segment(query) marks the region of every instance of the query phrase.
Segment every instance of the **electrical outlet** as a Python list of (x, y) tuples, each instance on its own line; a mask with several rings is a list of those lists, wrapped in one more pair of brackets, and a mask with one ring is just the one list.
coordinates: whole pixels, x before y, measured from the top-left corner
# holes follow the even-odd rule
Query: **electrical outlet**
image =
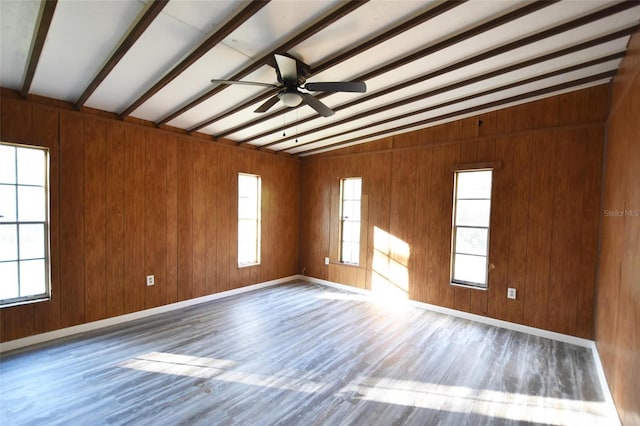
[(325, 257), (324, 261), (325, 265), (329, 265), (330, 261), (330, 258), (329, 257)]
[(153, 286), (155, 282), (154, 275), (147, 275), (146, 278), (146, 285), (149, 286)]
[(507, 298), (510, 299), (516, 299), (516, 288), (508, 288), (507, 294)]

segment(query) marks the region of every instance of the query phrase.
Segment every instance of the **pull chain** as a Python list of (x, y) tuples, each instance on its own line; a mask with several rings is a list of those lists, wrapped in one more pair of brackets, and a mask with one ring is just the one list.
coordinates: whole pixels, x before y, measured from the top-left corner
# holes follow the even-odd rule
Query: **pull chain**
[(296, 118), (295, 135), (296, 133), (295, 143), (298, 143), (298, 123), (299, 111), (297, 107), (296, 110)]
[(283, 115), (283, 131), (282, 136), (285, 137), (286, 137), (286, 111)]

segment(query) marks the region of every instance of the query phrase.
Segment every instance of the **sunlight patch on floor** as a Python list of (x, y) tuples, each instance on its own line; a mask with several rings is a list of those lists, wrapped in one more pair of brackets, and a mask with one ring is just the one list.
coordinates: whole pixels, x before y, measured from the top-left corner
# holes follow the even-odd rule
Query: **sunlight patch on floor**
[[(584, 425), (615, 424), (606, 402), (573, 400), (484, 389), (476, 389), (463, 386), (445, 385), (387, 378), (366, 377), (350, 383), (335, 394), (359, 400), (460, 413), (469, 413), (501, 419), (557, 425)], [(152, 352), (124, 361), (119, 367), (148, 372), (191, 377), (306, 393), (322, 393), (332, 385), (303, 379), (306, 371), (288, 371), (284, 374), (272, 375), (242, 371), (237, 362), (221, 359), (157, 352)]]
[(369, 401), (462, 413), (473, 413), (486, 416), (511, 420), (560, 425), (613, 424), (608, 417), (608, 405), (604, 402), (565, 399), (481, 389), (476, 389), (460, 386), (453, 386), (383, 378), (369, 378), (358, 384), (351, 385), (341, 391), (347, 393), (355, 393), (357, 399)]
[(318, 393), (323, 389), (323, 384), (288, 376), (276, 375), (267, 375), (236, 370), (237, 363), (227, 360), (157, 352), (152, 352), (124, 361), (119, 367), (154, 373), (168, 374), (244, 384), (248, 385), (289, 390), (306, 393)]

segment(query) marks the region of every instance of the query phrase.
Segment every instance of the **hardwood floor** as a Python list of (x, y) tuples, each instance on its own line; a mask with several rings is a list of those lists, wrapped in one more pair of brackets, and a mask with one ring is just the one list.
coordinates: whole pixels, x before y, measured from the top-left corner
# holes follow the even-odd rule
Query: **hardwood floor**
[(408, 306), (387, 304), (327, 287), (298, 282), (255, 291), (172, 312), (2, 356), (0, 363), (0, 425), (198, 424), (255, 425), (373, 424), (388, 425), (574, 424), (615, 424), (602, 394), (596, 368), (589, 349), (477, 323)]

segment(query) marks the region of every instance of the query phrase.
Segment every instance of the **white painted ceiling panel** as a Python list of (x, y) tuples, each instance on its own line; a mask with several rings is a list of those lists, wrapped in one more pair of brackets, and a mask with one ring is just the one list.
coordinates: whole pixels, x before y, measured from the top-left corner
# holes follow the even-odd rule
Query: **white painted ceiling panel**
[[(172, 104), (186, 104), (192, 97), (192, 93), (204, 93), (210, 86), (210, 78), (228, 78), (243, 68), (243, 60), (260, 58), (288, 38), (298, 33), (314, 21), (313, 16), (329, 13), (335, 6), (331, 2), (313, 1), (305, 1), (305, 9), (313, 14), (307, 19), (297, 19), (290, 1), (279, 0), (273, 2), (272, 6), (262, 9), (232, 33), (224, 39), (222, 43), (194, 64), (178, 79), (165, 88), (165, 96), (159, 93), (148, 101), (149, 107), (138, 108), (132, 115), (136, 117), (151, 120), (157, 120), (171, 112), (161, 106), (167, 104), (166, 97), (179, 96), (174, 98)], [(280, 25), (283, 20), (294, 25)]]
[[(200, 22), (185, 22), (163, 11), (155, 20), (89, 99), (86, 106), (116, 112), (122, 111), (160, 79), (207, 38), (208, 34), (200, 29), (204, 25)], [(183, 3), (189, 10), (188, 16), (199, 15), (208, 17), (214, 25), (219, 25), (222, 20), (218, 13), (220, 7), (228, 6), (227, 2), (180, 1), (175, 3), (169, 2), (168, 7), (180, 7)], [(174, 9), (173, 15), (177, 14)]]
[[(423, 49), (459, 32), (458, 28), (474, 26), (485, 21), (494, 15), (504, 13), (505, 9), (513, 9), (512, 2), (475, 2), (468, 5), (471, 11), (466, 11), (460, 6), (425, 23), (411, 29), (363, 53), (314, 76), (308, 81), (332, 81), (350, 79), (395, 61), (406, 55)], [(389, 78), (396, 80), (395, 72)], [(411, 69), (416, 70), (412, 65), (406, 65)], [(375, 90), (375, 86), (370, 89)]]
[(56, 8), (44, 49), (35, 74), (31, 92), (40, 95), (74, 102), (81, 94), (102, 65), (115, 49), (123, 35), (134, 21), (145, 5), (138, 2), (84, 1), (60, 0)]
[[(227, 23), (237, 24), (235, 30), (171, 81), (156, 90), (127, 116), (206, 134), (277, 151), (305, 154), (306, 149), (342, 142), (348, 144), (369, 140), (372, 132), (381, 132), (376, 138), (399, 132), (397, 126), (424, 127), (465, 116), (464, 109), (496, 101), (490, 109), (506, 107), (509, 96), (524, 96), (517, 104), (552, 94), (536, 95), (536, 90), (618, 68), (620, 59), (586, 67), (585, 62), (625, 51), (630, 32), (640, 23), (640, 2), (607, 0), (577, 1), (563, 0), (427, 55), (391, 69), (390, 64), (402, 60), (423, 49), (448, 40), (523, 6), (540, 4), (528, 0), (508, 1), (469, 0), (422, 24), (367, 49), (357, 50), (361, 44), (438, 5), (439, 1), (370, 0), (334, 22), (327, 23), (328, 15), (351, 3), (340, 0), (279, 1), (261, 2), (253, 15), (243, 13), (253, 6), (251, 0), (170, 0), (82, 106), (120, 114)], [(152, 3), (137, 0), (58, 1), (29, 93), (75, 102), (137, 23)], [(307, 82), (348, 81), (370, 73), (379, 75), (367, 79), (368, 93), (312, 93), (337, 112), (331, 117), (321, 117), (308, 105), (288, 109), (278, 102), (265, 114), (254, 113), (268, 88), (232, 85), (201, 102), (193, 102), (216, 87), (209, 80), (229, 78), (245, 70), (256, 61), (286, 43), (291, 45), (287, 52), (313, 67), (354, 48), (356, 53), (320, 73), (310, 75)], [(40, 2), (1, 0), (0, 85), (18, 92), (21, 88), (39, 25)], [(462, 62), (562, 24), (563, 33), (461, 66)], [(610, 41), (543, 62), (535, 58), (618, 32)], [(265, 63), (242, 80), (277, 84), (275, 70)], [(571, 30), (563, 25), (597, 11), (603, 18)], [(573, 65), (577, 70), (523, 85), (521, 81)], [(326, 26), (298, 44), (289, 43), (296, 35), (323, 21)], [(528, 66), (490, 78), (482, 75), (526, 61), (532, 61)], [(459, 102), (463, 98), (511, 83), (514, 87)], [(562, 92), (596, 84), (592, 82), (555, 92)], [(430, 94), (417, 101), (409, 101), (412, 96)], [(296, 141), (290, 136), (307, 132)], [(471, 84), (463, 83), (470, 78), (480, 79)], [(431, 111), (415, 112), (434, 105)], [(191, 107), (176, 115), (186, 104)]]
[(212, 87), (210, 80), (214, 76), (222, 75), (228, 77), (244, 67), (246, 56), (220, 43), (200, 59), (136, 110), (132, 115), (146, 120), (157, 121), (172, 112), (173, 106), (187, 104), (192, 98), (194, 93), (204, 93)]
[(203, 34), (210, 34), (223, 25), (243, 7), (244, 0), (217, 0), (213, 1), (191, 0), (171, 0), (161, 12), (166, 16), (174, 19), (187, 25)]
[(0, 85), (9, 89), (19, 90), (22, 86), (26, 68), (28, 64), (29, 53), (38, 14), (40, 10), (40, 2), (31, 0), (9, 1), (1, 0), (0, 5)]
[(303, 29), (312, 24), (318, 19), (344, 4), (342, 1), (328, 1), (306, 0), (302, 2), (289, 0), (272, 0), (268, 6), (262, 9), (246, 23), (225, 39), (224, 43), (250, 57), (254, 58), (264, 54), (283, 43), (294, 36)]
[[(312, 66), (345, 51), (353, 45), (372, 38), (418, 14), (433, 8), (436, 2), (432, 1), (400, 1), (378, 0), (368, 3), (334, 24), (295, 47), (289, 52)], [(336, 50), (336, 39), (340, 39), (340, 48)]]
[[(189, 128), (210, 118), (219, 115), (232, 107), (245, 101), (263, 92), (266, 88), (253, 86), (237, 85), (231, 85), (218, 95), (211, 98), (186, 112), (167, 123), (169, 125), (181, 128)], [(271, 66), (265, 65), (247, 76), (244, 80), (273, 84), (277, 83), (275, 71)], [(212, 72), (206, 80), (208, 90), (214, 87), (214, 84), (210, 83), (211, 78), (222, 78), (229, 77), (229, 75), (219, 75)], [(247, 117), (255, 118), (256, 114), (252, 112), (259, 105), (254, 105), (246, 109), (245, 113)], [(216, 133), (213, 128), (210, 133)]]

